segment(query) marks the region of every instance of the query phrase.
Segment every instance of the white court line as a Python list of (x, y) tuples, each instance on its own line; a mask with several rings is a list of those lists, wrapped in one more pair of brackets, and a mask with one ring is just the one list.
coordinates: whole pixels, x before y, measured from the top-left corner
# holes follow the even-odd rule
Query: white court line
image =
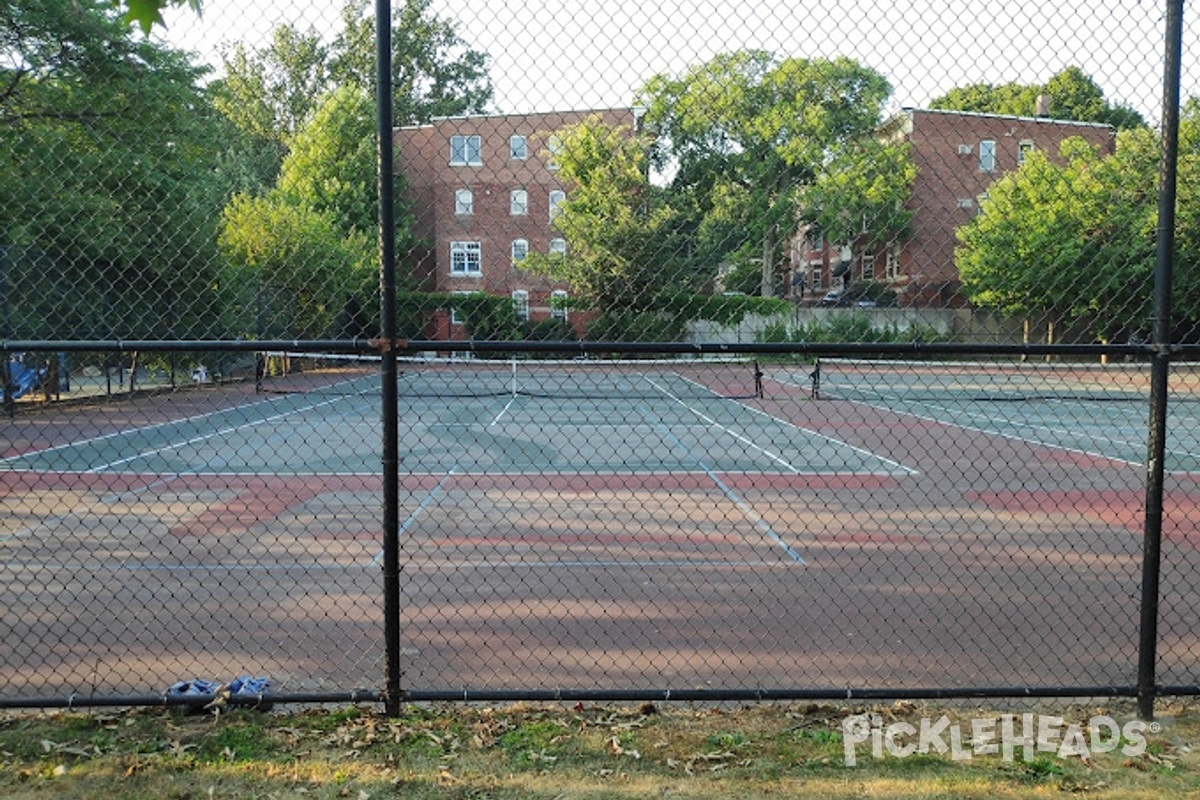
[[(1050, 443), (994, 429), (962, 424), (944, 419), (901, 410), (860, 400), (844, 400), (848, 402), (864, 406), (877, 410), (908, 417), (939, 425), (992, 436), (1033, 446), (1101, 459), (1131, 466), (1144, 466), (1144, 462), (1133, 461), (1108, 454)], [(932, 406), (950, 413), (955, 413), (955, 409), (943, 406)]]
[[(416, 522), (417, 518), (425, 508), (432, 504), (434, 500), (444, 492), (444, 487), (457, 473), (456, 468), (452, 467), (445, 474), (434, 488), (430, 490), (404, 522), (400, 526), (398, 530), (398, 537), (404, 535)], [(380, 550), (368, 563), (367, 567), (378, 564), (384, 556), (384, 551)]]
[[(865, 449), (834, 438), (813, 430), (799, 426), (738, 402), (738, 406), (748, 411), (765, 417), (775, 422), (782, 423), (802, 432), (838, 446), (843, 447), (864, 456), (895, 467), (911, 475), (919, 474), (919, 471)], [(679, 404), (709, 425), (717, 428), (781, 464), (791, 473), (801, 474), (798, 469), (780, 456), (759, 446), (751, 440), (708, 416), (668, 390), (656, 386), (675, 402)], [(693, 382), (688, 379), (680, 376), (684, 381)]]
[(230, 427), (218, 429), (209, 433), (141, 452), (134, 455), (97, 466), (85, 471), (83, 474), (94, 474), (144, 458), (195, 444), (220, 436), (231, 434), (240, 430), (283, 419), (293, 414), (301, 413), (341, 401), (341, 397), (293, 409)]
[[(677, 447), (683, 450), (687, 457), (695, 461), (721, 491), (741, 512), (749, 520), (770, 540), (784, 552), (791, 560), (800, 565), (807, 564), (802, 556), (783, 540), (763, 518), (736, 492), (730, 487), (683, 443), (674, 434), (668, 425), (660, 422), (659, 426), (668, 438), (673, 439)], [(649, 411), (640, 405), (638, 411), (645, 416), (649, 416)]]
[[(216, 415), (230, 413), (269, 403), (282, 402), (283, 397), (274, 396), (259, 399), (222, 409), (215, 410), (194, 416), (117, 431), (110, 433), (18, 454), (0, 459), (0, 466), (34, 457), (72, 448), (87, 446), (124, 436), (136, 434), (205, 419)], [(326, 404), (322, 403), (313, 406), (295, 410), (304, 411)], [(276, 415), (273, 419), (283, 415)], [(340, 385), (336, 383), (332, 386)]]

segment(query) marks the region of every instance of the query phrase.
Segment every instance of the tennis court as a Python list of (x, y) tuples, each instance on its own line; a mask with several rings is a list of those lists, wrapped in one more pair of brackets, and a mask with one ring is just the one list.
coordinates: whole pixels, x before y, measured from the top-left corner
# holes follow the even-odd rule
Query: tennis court
[[(1130, 684), (1136, 634), (1143, 469), (1135, 432), (1145, 427), (1146, 404), (1064, 396), (1016, 398), (905, 394), (875, 400), (840, 398), (830, 369), (814, 401), (810, 366), (682, 362), (611, 365), (408, 363), (400, 375), (402, 632), (405, 681), (420, 688), (653, 686), (754, 688), (855, 685)], [(143, 689), (183, 678), (262, 673), (284, 690), (379, 684), (382, 667), (378, 376), (371, 366), (315, 364), (262, 383), (215, 386), (108, 407), (61, 409), (16, 418), (3, 442), (3, 604), (6, 628), (0, 672), (7, 685), (31, 694)], [(1173, 566), (1163, 577), (1169, 603), (1164, 651), (1191, 646), (1196, 592), (1175, 578), (1197, 564), (1196, 419), (1174, 420), (1167, 538)], [(1062, 647), (1064, 629), (1087, 646)]]

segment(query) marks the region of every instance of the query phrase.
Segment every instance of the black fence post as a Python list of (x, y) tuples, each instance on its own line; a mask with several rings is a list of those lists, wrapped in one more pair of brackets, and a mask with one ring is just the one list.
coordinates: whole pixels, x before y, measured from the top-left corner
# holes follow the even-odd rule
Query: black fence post
[(399, 572), (399, 483), (397, 367), (395, 350), (396, 338), (396, 294), (394, 192), (392, 122), (393, 111), (391, 69), (391, 0), (376, 0), (376, 42), (378, 150), (378, 182), (380, 239), (381, 335), (382, 443), (383, 560), (384, 624), (386, 656), (385, 709), (389, 717), (399, 716), (401, 694)]
[(1153, 719), (1156, 690), (1156, 655), (1159, 606), (1167, 399), (1171, 354), (1171, 296), (1175, 243), (1175, 218), (1182, 39), (1183, 0), (1171, 0), (1167, 5), (1162, 123), (1162, 147), (1159, 182), (1153, 329), (1153, 348), (1147, 457), (1146, 511), (1144, 531), (1140, 631), (1138, 667), (1138, 715), (1145, 720)]

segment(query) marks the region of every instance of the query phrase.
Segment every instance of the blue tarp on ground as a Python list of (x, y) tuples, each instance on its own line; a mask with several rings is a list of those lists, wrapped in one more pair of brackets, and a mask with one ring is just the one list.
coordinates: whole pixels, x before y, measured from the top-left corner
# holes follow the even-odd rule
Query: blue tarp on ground
[(18, 398), (39, 386), (46, 375), (45, 369), (30, 368), (18, 360), (9, 360), (9, 372), (11, 377), (10, 390), (12, 398)]

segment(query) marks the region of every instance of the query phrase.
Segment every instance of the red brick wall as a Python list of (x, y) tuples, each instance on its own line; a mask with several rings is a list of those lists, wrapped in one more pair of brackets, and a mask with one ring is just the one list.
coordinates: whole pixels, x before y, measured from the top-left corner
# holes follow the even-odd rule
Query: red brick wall
[[(406, 181), (405, 197), (414, 216), (416, 234), (428, 248), (408, 254), (407, 262), (428, 292), (481, 291), (509, 297), (515, 289), (529, 292), (531, 320), (550, 317), (550, 292), (571, 287), (517, 270), (510, 255), (514, 239), (526, 239), (530, 252), (547, 252), (552, 238), (562, 238), (550, 223), (550, 192), (566, 189), (548, 162), (547, 143), (551, 132), (596, 114), (609, 125), (635, 126), (630, 108), (593, 111), (548, 112), (539, 114), (481, 116), (439, 119), (427, 125), (397, 129), (394, 134), (397, 173)], [(451, 270), (451, 242), (479, 242), (482, 267), (477, 275), (454, 274)], [(450, 138), (455, 135), (480, 136), (480, 165), (450, 165)], [(515, 216), (510, 210), (510, 190), (526, 190), (528, 214)], [(472, 213), (456, 214), (457, 189), (469, 189), (472, 194)], [(526, 136), (526, 159), (510, 158), (510, 136)], [(455, 332), (444, 323), (438, 334)]]

